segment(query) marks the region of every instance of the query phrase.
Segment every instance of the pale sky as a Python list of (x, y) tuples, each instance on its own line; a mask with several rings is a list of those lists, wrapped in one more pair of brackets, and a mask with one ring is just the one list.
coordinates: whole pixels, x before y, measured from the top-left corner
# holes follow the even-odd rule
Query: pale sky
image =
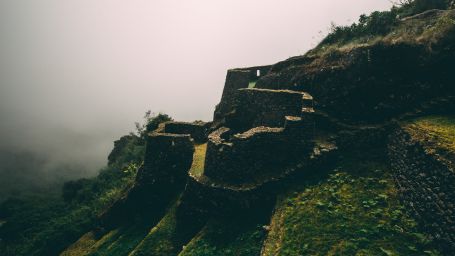
[(360, 14), (389, 9), (391, 5), (388, 0), (279, 0), (198, 0), (194, 1), (158, 0), (39, 0), (0, 0), (0, 119), (1, 147), (17, 150), (26, 150), (48, 155), (52, 159), (63, 163), (72, 161), (84, 164), (94, 170), (105, 164), (107, 155), (113, 145), (113, 140), (133, 130), (135, 121), (139, 121), (146, 110), (167, 113), (178, 120), (190, 121), (195, 119), (210, 120), (215, 106), (220, 99), (227, 68), (272, 64), (292, 56), (301, 55), (318, 43), (327, 32), (331, 22), (344, 25), (357, 21)]

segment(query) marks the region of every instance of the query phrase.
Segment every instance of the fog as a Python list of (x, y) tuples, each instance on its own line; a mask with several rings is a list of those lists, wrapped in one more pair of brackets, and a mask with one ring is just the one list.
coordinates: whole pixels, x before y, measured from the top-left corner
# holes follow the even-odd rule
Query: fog
[(140, 121), (145, 111), (164, 112), (179, 120), (189, 121), (197, 119), (210, 120), (215, 106), (221, 95), (227, 68), (271, 64), (295, 55), (301, 55), (317, 44), (328, 31), (331, 22), (340, 25), (353, 23), (360, 14), (391, 8), (389, 0), (347, 0), (343, 1), (323, 0), (284, 0), (280, 1), (262, 0), (204, 0), (186, 1), (164, 0), (75, 0), (71, 1), (51, 0), (0, 0), (0, 162), (0, 186), (7, 190), (21, 182), (47, 184), (63, 180), (93, 175), (104, 165), (114, 140), (133, 130), (135, 121)]

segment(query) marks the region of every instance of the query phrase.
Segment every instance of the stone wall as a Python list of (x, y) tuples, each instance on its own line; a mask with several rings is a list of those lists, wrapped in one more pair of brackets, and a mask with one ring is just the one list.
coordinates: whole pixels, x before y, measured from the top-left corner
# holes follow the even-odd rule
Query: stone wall
[(278, 192), (289, 188), (289, 184), (298, 180), (306, 180), (311, 179), (318, 180), (325, 175), (325, 173), (333, 168), (337, 161), (338, 155), (336, 145), (316, 145), (312, 153), (306, 154), (302, 154), (298, 161), (289, 166), (282, 166), (282, 173), (277, 176), (267, 178), (258, 183), (238, 186), (219, 183), (206, 177), (203, 179), (191, 176), (190, 177), (181, 201), (186, 212), (196, 212), (203, 215), (207, 214), (214, 215), (240, 215), (245, 216), (249, 214), (266, 213), (271, 212)]
[(285, 116), (301, 116), (302, 113), (303, 93), (294, 91), (284, 90), (273, 90), (249, 88), (247, 89), (239, 89), (235, 103), (235, 111), (226, 117), (226, 126), (238, 131), (244, 131), (252, 127), (264, 126), (273, 127), (284, 127)]
[(180, 134), (188, 134), (193, 138), (195, 142), (200, 143), (204, 143), (207, 139), (207, 130), (206, 123), (204, 122), (194, 122), (190, 123), (186, 122), (168, 122), (165, 124), (164, 131), (165, 133)]
[(232, 135), (232, 131), (228, 128), (223, 127), (210, 134), (207, 149), (204, 174), (209, 177), (215, 180), (236, 184), (241, 183), (255, 183), (267, 176), (275, 176), (287, 166), (297, 161), (311, 144), (310, 138), (304, 136), (307, 134), (302, 130), (303, 124), (302, 119), (298, 117), (287, 117), (285, 128), (273, 128), (261, 126), (253, 128), (245, 132)]
[[(255, 66), (257, 67), (242, 68), (232, 69), (228, 70), (226, 77), (225, 84), (220, 102), (216, 107), (214, 114), (214, 121), (216, 122), (221, 120), (225, 114), (229, 113), (232, 109), (235, 102), (236, 97), (238, 89), (244, 88), (248, 88), (250, 82), (256, 81), (261, 77), (267, 74), (272, 66)], [(257, 75), (259, 70), (259, 76)]]
[(264, 66), (259, 66), (244, 68), (238, 68), (234, 70), (248, 71), (249, 73), (249, 77), (250, 81), (255, 81), (259, 79), (261, 77), (267, 74), (270, 70), (272, 66), (271, 65), (268, 65)]
[(100, 216), (100, 225), (108, 229), (126, 222), (133, 220), (137, 215), (147, 218), (152, 218), (156, 215), (157, 221), (164, 212), (167, 206), (184, 188), (187, 181), (187, 174), (192, 162), (194, 147), (189, 135), (178, 135), (172, 134), (152, 133), (147, 137), (146, 150), (144, 164), (138, 171), (134, 185), (121, 199), (117, 201)]
[(249, 84), (250, 80), (250, 76), (251, 72), (248, 70), (238, 70), (234, 69), (232, 70), (228, 70), (222, 95), (220, 102), (216, 107), (214, 114), (214, 122), (218, 121), (223, 118), (223, 116), (231, 111), (234, 104), (236, 98), (237, 90), (243, 88), (247, 88)]
[(445, 163), (439, 160), (433, 155), (426, 151), (419, 141), (416, 141), (404, 130), (398, 127), (395, 132), (390, 136), (389, 151), (391, 162), (394, 172), (395, 179), (399, 189), (400, 194), (407, 208), (417, 219), (421, 225), (422, 231), (431, 235), (442, 250), (446, 252), (455, 252), (455, 171)]
[[(328, 54), (315, 55), (311, 54), (294, 58), (275, 64), (267, 75), (259, 79), (254, 88), (302, 90), (306, 91), (315, 97), (317, 109), (352, 124), (365, 123), (369, 124), (380, 123), (392, 119), (421, 107), (425, 103), (431, 102), (439, 97), (455, 96), (455, 76), (450, 75), (455, 65), (455, 42), (452, 32), (443, 37), (437, 36), (441, 41), (436, 44), (418, 44), (396, 43), (392, 44), (384, 43), (355, 47), (348, 51), (335, 51)], [(434, 50), (428, 52), (429, 47)]]

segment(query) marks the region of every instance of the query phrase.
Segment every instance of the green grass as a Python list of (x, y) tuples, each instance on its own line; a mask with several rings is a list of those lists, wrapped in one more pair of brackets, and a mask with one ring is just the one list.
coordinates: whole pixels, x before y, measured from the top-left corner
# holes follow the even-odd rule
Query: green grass
[(251, 81), (250, 83), (249, 81), (248, 88), (255, 88), (256, 84), (257, 81)]
[(171, 256), (176, 254), (181, 251), (182, 247), (190, 238), (186, 238), (188, 232), (184, 230), (192, 230), (192, 223), (181, 223), (178, 219), (177, 214), (177, 210), (180, 202), (178, 200), (168, 211), (166, 215), (162, 219), (148, 234), (144, 240), (131, 252), (130, 256), (139, 256), (148, 255), (163, 256), (167, 255)]
[(455, 116), (428, 116), (416, 119), (409, 122), (404, 125), (405, 129), (416, 139), (421, 141), (427, 145), (435, 150), (440, 150), (445, 151), (448, 153), (455, 153)]
[(205, 144), (196, 144), (195, 146), (195, 150), (194, 152), (192, 165), (189, 172), (193, 175), (197, 177), (198, 177), (202, 176), (204, 172), (205, 160), (206, 153), (207, 147), (207, 143), (203, 143)]
[[(338, 27), (330, 34), (315, 48), (308, 52), (308, 56), (331, 56), (338, 52), (347, 52), (357, 47), (371, 46), (380, 43), (391, 45), (399, 43), (404, 43), (412, 45), (427, 44), (430, 50), (433, 45), (445, 40), (452, 41), (455, 28), (455, 11), (450, 11), (438, 17), (427, 17), (399, 22), (394, 18), (398, 14), (397, 10), (390, 12), (377, 12), (373, 13), (375, 17), (366, 18), (377, 28), (372, 30), (367, 26), (356, 24), (346, 27)], [(373, 31), (377, 29), (382, 30), (385, 29), (381, 34)]]
[(175, 233), (177, 221), (176, 218), (176, 212), (177, 204), (171, 208), (163, 218), (147, 235), (143, 241), (131, 252), (130, 256), (149, 255), (176, 255), (181, 248), (176, 247), (172, 237), (176, 235)]
[(74, 199), (70, 202), (65, 202), (61, 197), (37, 196), (28, 198), (12, 199), (0, 205), (0, 212), (5, 215), (6, 223), (0, 227), (0, 250), (6, 255), (55, 255), (61, 252), (93, 227), (99, 214), (108, 206), (123, 194), (124, 189), (133, 183), (136, 171), (126, 172), (111, 166), (102, 170), (98, 177), (89, 180), (75, 195)]
[(89, 232), (85, 234), (81, 237), (80, 239), (73, 244), (60, 254), (60, 256), (79, 256), (86, 255), (90, 253), (94, 250), (95, 246), (98, 242), (94, 233), (95, 232)]
[(199, 234), (192, 239), (190, 243), (189, 242), (178, 256), (217, 256), (221, 255), (226, 256), (244, 256), (259, 255), (264, 237), (265, 237), (265, 232), (261, 225), (254, 221), (234, 219), (228, 220), (217, 219), (209, 221)]
[(98, 247), (91, 253), (87, 255), (92, 256), (100, 256), (104, 255), (109, 256), (113, 256), (128, 255), (144, 238), (147, 234), (149, 227), (146, 225), (137, 224), (132, 226), (120, 228), (116, 234), (110, 237), (102, 244)]
[(332, 172), (328, 179), (315, 184), (302, 185), (292, 189), (279, 197), (274, 214), (271, 221), (269, 233), (265, 243), (263, 256), (274, 255), (399, 255), (439, 255), (429, 244), (425, 236), (417, 232), (416, 224), (414, 220), (408, 216), (398, 200), (397, 193), (389, 173), (389, 168), (380, 158), (375, 160), (362, 159), (357, 156), (345, 157), (337, 169)]

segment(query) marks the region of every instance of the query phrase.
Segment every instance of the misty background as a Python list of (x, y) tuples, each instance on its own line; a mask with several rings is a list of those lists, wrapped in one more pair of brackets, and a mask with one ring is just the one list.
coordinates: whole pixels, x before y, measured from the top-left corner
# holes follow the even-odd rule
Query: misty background
[(19, 195), (25, 191), (39, 192), (48, 190), (69, 179), (94, 176), (106, 162), (114, 140), (134, 130), (134, 122), (141, 120), (146, 110), (167, 113), (176, 120), (189, 121), (197, 119), (209, 121), (222, 93), (226, 71), (230, 68), (272, 64), (292, 56), (301, 55), (316, 45), (328, 32), (331, 23), (346, 25), (358, 20), (359, 15), (388, 9), (393, 5), (387, 0), (284, 0), (280, 1), (264, 0), (196, 0), (192, 1), (158, 0), (151, 1), (143, 0), (75, 0), (71, 1), (51, 0), (0, 0), (0, 201), (9, 195)]

